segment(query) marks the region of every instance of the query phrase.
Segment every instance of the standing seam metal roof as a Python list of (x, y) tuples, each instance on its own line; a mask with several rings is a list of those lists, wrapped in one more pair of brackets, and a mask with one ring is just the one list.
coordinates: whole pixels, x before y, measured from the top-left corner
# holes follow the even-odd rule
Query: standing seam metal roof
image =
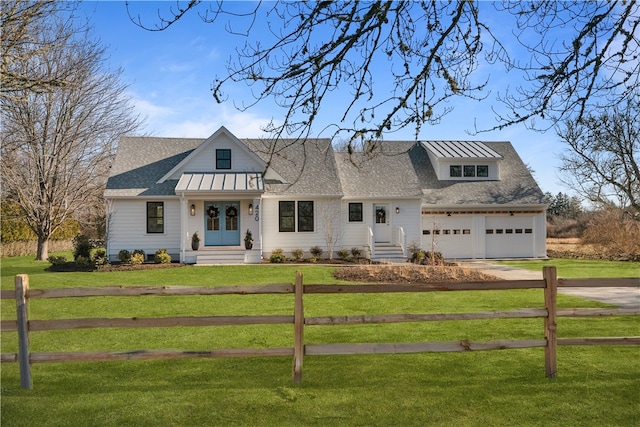
[(499, 159), (503, 157), (498, 153), (483, 143), (478, 141), (425, 141), (420, 143), (428, 150), (438, 158), (494, 158)]

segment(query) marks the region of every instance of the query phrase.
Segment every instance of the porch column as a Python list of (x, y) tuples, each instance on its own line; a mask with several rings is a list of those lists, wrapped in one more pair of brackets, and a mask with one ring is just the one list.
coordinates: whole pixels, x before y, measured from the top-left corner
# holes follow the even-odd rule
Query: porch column
[(254, 208), (253, 219), (258, 222), (258, 234), (257, 232), (259, 242), (257, 242), (261, 253), (262, 253), (262, 223), (261, 219), (262, 215), (262, 211), (261, 198), (253, 198), (253, 204)]
[(185, 245), (187, 239), (186, 232), (187, 227), (186, 222), (189, 214), (187, 201), (185, 197), (183, 192), (180, 199), (180, 260), (183, 264), (186, 260)]

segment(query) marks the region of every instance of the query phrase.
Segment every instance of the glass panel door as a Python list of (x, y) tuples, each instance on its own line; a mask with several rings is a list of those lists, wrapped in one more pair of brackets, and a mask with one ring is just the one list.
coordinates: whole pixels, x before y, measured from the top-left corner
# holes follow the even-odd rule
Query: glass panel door
[(390, 242), (390, 232), (388, 212), (388, 205), (384, 204), (373, 204), (374, 225), (373, 230), (375, 242)]
[(220, 201), (222, 202), (205, 202), (204, 206), (205, 210), (205, 238), (204, 242), (205, 246), (235, 246), (240, 245), (240, 202)]

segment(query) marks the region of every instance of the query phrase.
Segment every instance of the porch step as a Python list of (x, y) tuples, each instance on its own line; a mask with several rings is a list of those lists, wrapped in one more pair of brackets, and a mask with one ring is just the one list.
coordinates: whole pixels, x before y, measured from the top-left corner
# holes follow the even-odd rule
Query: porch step
[(205, 251), (199, 252), (196, 256), (196, 264), (201, 265), (218, 265), (241, 264), (245, 263), (245, 250), (218, 250), (216, 251)]
[(372, 258), (372, 261), (382, 263), (404, 263), (407, 261), (407, 257), (403, 255), (402, 249), (400, 246), (389, 244), (381, 244), (379, 243), (375, 245), (375, 254)]

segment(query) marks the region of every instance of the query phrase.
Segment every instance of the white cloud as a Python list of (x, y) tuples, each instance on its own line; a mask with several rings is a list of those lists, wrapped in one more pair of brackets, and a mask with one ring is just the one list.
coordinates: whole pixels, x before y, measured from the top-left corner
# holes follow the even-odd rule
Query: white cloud
[(171, 107), (152, 102), (148, 100), (140, 99), (135, 99), (136, 111), (146, 118), (146, 132), (152, 135), (166, 137), (207, 138), (220, 127), (224, 126), (239, 138), (264, 136), (261, 128), (269, 123), (270, 118), (261, 116), (257, 113), (243, 112), (232, 110), (225, 106), (216, 104), (212, 101), (205, 101), (189, 98), (173, 100)]
[(151, 118), (157, 118), (169, 116), (172, 114), (172, 109), (168, 107), (153, 103), (153, 102), (134, 96), (135, 97), (131, 97), (132, 104), (133, 104), (137, 113), (144, 117)]

